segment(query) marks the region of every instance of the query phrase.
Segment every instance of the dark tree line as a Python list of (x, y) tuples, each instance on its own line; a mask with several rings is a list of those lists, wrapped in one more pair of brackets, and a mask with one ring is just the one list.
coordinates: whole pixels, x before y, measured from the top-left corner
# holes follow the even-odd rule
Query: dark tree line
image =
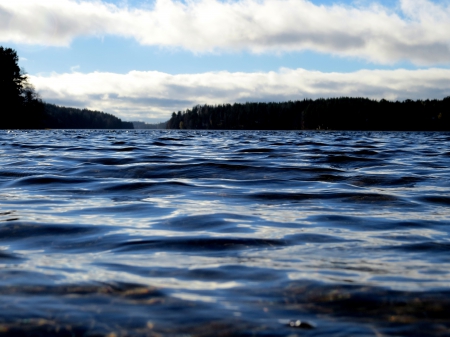
[(213, 105), (198, 105), (183, 112), (173, 113), (167, 124), (168, 129), (226, 129), (265, 130), (309, 130), (313, 129), (340, 130), (450, 130), (450, 96), (440, 100), (408, 100), (401, 102), (393, 102), (385, 100), (377, 101), (364, 98), (347, 98), (349, 97), (312, 100), (292, 101), (277, 103), (256, 103)]
[(19, 58), (15, 50), (8, 48), (0, 47), (0, 129), (32, 129), (53, 128), (78, 129), (76, 128), (95, 129), (133, 129), (133, 123), (123, 122), (118, 118), (112, 115), (101, 112), (84, 109), (67, 108), (45, 103), (39, 97), (32, 86), (29, 82), (25, 72), (19, 67), (18, 62)]
[(56, 106), (52, 104), (44, 103), (45, 109), (45, 118), (43, 121), (44, 128), (61, 129), (134, 129), (133, 123), (129, 122), (125, 122), (113, 115), (107, 113), (85, 109), (80, 109)]

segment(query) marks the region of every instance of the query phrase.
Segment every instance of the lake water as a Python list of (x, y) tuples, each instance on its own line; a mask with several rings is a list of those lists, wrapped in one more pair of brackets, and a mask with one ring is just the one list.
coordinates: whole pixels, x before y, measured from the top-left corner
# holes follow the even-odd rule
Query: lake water
[(60, 130), (56, 131), (0, 131), (0, 332), (2, 336), (430, 336), (450, 336), (450, 133), (210, 131), (120, 131)]

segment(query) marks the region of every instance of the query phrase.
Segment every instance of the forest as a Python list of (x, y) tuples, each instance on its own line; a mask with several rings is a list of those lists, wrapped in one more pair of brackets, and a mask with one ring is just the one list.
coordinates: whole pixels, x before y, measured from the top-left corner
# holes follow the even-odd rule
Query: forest
[(80, 109), (56, 106), (52, 104), (44, 103), (45, 118), (42, 121), (42, 127), (54, 129), (134, 129), (133, 123), (129, 122), (125, 122), (113, 115), (107, 113), (85, 109)]
[(388, 131), (427, 130), (450, 131), (450, 96), (440, 100), (408, 100), (395, 102), (384, 100), (378, 101), (365, 98), (351, 98), (347, 97), (323, 99), (294, 101), (275, 103), (241, 103), (217, 105), (198, 105), (184, 111), (174, 112), (167, 124), (167, 129), (217, 129), (268, 130), (384, 130)]
[(84, 109), (68, 108), (46, 103), (41, 100), (31, 84), (28, 82), (28, 78), (24, 70), (19, 67), (18, 62), (19, 58), (16, 51), (10, 48), (0, 47), (0, 102), (2, 102), (0, 109), (0, 129), (42, 129), (46, 128), (61, 129), (133, 129), (133, 124), (128, 122), (124, 122), (113, 115), (101, 112)]
[(115, 116), (101, 112), (61, 107), (50, 104), (44, 103), (44, 117), (41, 121), (42, 127), (49, 128), (141, 129), (224, 129), (263, 130), (358, 130), (415, 131), (450, 131), (450, 96), (440, 100), (408, 100), (401, 102), (393, 102), (385, 100), (378, 101), (365, 98), (353, 98), (343, 97), (325, 99), (294, 101), (275, 103), (241, 103), (218, 105), (198, 105), (184, 111), (173, 114), (169, 121), (155, 124), (149, 124), (141, 122), (123, 122)]

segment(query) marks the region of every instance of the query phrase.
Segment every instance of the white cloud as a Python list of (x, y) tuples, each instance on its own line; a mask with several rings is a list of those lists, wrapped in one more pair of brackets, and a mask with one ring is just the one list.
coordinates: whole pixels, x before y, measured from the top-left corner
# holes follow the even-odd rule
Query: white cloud
[(426, 0), (400, 0), (396, 9), (389, 9), (375, 3), (365, 6), (334, 5), (330, 6), (316, 5), (306, 0), (242, 0), (238, 1), (202, 0), (189, 0), (185, 3), (175, 0), (157, 0), (151, 9), (120, 7), (99, 1), (49, 0), (16, 0), (0, 2), (0, 41), (33, 44), (68, 46), (75, 37), (114, 35), (133, 38), (143, 45), (183, 48), (195, 52), (251, 51), (256, 53), (310, 50), (342, 56), (356, 57), (379, 63), (391, 63), (401, 60), (408, 60), (417, 64), (450, 64), (450, 4), (448, 0), (439, 4)]
[(348, 96), (353, 97), (367, 97), (375, 99), (385, 98), (392, 100), (439, 98), (450, 96), (450, 69), (433, 68), (422, 70), (362, 70), (350, 73), (328, 73), (298, 69), (281, 69), (277, 72), (236, 73), (226, 72), (211, 72), (196, 74), (184, 74), (174, 75), (153, 71), (144, 72), (134, 71), (124, 74), (95, 72), (86, 74), (78, 73), (53, 74), (49, 76), (30, 76), (30, 80), (45, 101), (67, 106), (82, 107), (113, 113), (125, 120), (147, 120), (156, 119), (167, 120), (172, 112), (189, 108), (197, 104), (216, 104), (253, 101), (276, 101), (297, 100), (305, 98), (334, 97)]

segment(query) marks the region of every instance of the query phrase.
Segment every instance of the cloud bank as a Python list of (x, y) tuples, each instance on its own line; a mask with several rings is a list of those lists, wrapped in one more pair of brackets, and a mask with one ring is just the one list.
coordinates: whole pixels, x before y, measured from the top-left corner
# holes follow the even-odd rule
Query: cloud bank
[(53, 74), (49, 76), (30, 76), (30, 80), (45, 101), (61, 105), (93, 109), (112, 113), (126, 120), (144, 120), (148, 121), (167, 120), (172, 112), (186, 109), (198, 104), (216, 104), (240, 102), (301, 100), (305, 98), (334, 97), (368, 97), (374, 99), (387, 99), (391, 100), (443, 98), (450, 95), (450, 69), (431, 68), (422, 70), (362, 70), (350, 73), (329, 73), (299, 69), (281, 69), (277, 72), (257, 72), (253, 73), (231, 72), (211, 72), (196, 74), (183, 74), (175, 75), (154, 71), (134, 71), (124, 74), (97, 72), (85, 74), (79, 73)]
[(42, 1), (32, 0), (17, 0), (0, 2), (0, 40), (7, 42), (60, 46), (67, 46), (76, 38), (82, 36), (99, 36), (112, 35), (133, 38), (143, 45), (180, 48), (196, 52), (219, 52), (248, 51), (256, 53), (310, 50), (348, 57), (357, 57), (373, 62), (387, 64), (403, 60), (407, 60), (416, 64), (425, 65), (450, 63), (450, 2), (437, 4), (429, 0), (399, 0), (397, 8), (389, 9), (375, 3), (365, 6), (332, 5), (328, 6), (318, 5), (306, 0), (241, 0), (237, 1), (203, 0), (189, 0), (185, 2), (174, 0), (156, 0), (151, 8), (136, 8), (120, 7), (99, 1), (51, 0)]

